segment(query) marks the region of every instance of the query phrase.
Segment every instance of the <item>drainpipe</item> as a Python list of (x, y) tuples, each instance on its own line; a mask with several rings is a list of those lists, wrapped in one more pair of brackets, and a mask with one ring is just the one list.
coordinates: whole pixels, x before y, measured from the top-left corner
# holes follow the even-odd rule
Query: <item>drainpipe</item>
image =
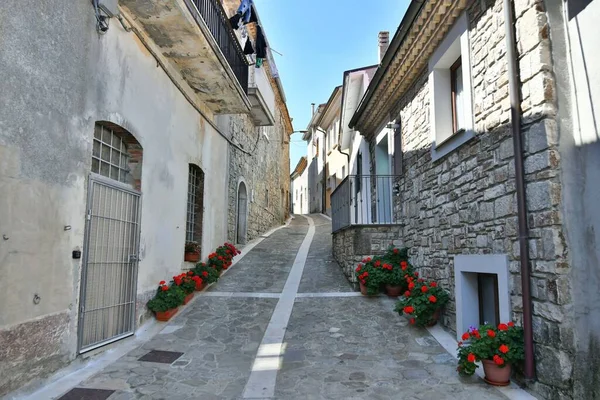
[(521, 132), (521, 119), (518, 71), (517, 67), (516, 44), (514, 31), (515, 19), (511, 0), (503, 0), (507, 49), (508, 70), (509, 78), (509, 92), (511, 107), (511, 124), (514, 147), (515, 171), (516, 183), (519, 237), (523, 310), (523, 320), (525, 351), (525, 378), (531, 380), (535, 379), (535, 366), (532, 321), (532, 311), (530, 267), (528, 238), (527, 213), (524, 168), (523, 146)]

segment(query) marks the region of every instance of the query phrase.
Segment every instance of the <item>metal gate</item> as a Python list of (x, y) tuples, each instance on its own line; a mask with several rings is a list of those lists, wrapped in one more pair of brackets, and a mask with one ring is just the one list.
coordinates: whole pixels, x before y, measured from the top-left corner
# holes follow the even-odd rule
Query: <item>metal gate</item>
[(92, 174), (89, 182), (84, 254), (82, 273), (78, 335), (78, 347), (80, 354), (133, 334), (135, 329), (137, 271), (138, 267), (140, 199), (140, 193), (116, 181)]

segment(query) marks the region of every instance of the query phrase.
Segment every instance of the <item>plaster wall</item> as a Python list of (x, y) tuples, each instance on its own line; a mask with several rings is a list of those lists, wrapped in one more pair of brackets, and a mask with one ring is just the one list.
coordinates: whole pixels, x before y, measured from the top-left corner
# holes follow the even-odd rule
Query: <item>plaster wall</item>
[[(76, 353), (77, 316), (81, 262), (72, 259), (71, 250), (83, 249), (87, 179), (90, 169), (94, 123), (100, 120), (116, 123), (131, 132), (143, 147), (141, 241), (138, 283), (138, 312), (143, 318), (145, 301), (151, 296), (158, 282), (180, 272), (185, 234), (188, 163), (196, 163), (205, 173), (205, 210), (202, 248), (205, 255), (227, 239), (227, 196), (228, 143), (200, 117), (133, 33), (127, 33), (113, 18), (107, 35), (96, 34), (93, 8), (86, 2), (67, 3), (6, 0), (0, 7), (2, 50), (0, 54), (0, 233), (9, 239), (0, 241), (0, 274), (11, 286), (0, 294), (0, 396), (35, 378), (44, 377), (72, 360)], [(35, 293), (42, 299), (37, 305), (32, 302)]]
[(553, 63), (568, 68), (554, 68), (557, 77), (560, 130), (559, 152), (562, 160), (563, 205), (565, 237), (570, 249), (569, 258), (572, 266), (573, 306), (576, 349), (573, 376), (573, 398), (600, 399), (600, 296), (598, 289), (600, 285), (600, 211), (597, 206), (600, 193), (597, 183), (600, 179), (600, 132), (598, 127), (600, 116), (600, 73), (595, 67), (600, 61), (600, 56), (597, 51), (600, 46), (597, 24), (600, 13), (600, 0), (557, 2), (550, 0), (548, 5), (553, 47)]

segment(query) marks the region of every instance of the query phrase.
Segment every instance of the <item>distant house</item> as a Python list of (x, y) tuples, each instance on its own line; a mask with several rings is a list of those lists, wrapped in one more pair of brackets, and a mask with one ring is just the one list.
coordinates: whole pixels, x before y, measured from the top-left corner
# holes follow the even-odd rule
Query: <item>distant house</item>
[(600, 214), (598, 208), (600, 173), (600, 135), (598, 127), (600, 104), (600, 76), (594, 67), (600, 61), (597, 23), (600, 12), (600, 0), (535, 1), (518, 0), (450, 1), (412, 1), (379, 66), (348, 125), (350, 130), (342, 135), (342, 149), (349, 146), (352, 131), (360, 132), (366, 143), (359, 146), (363, 163), (351, 160), (355, 183), (342, 182), (332, 195), (334, 254), (351, 280), (357, 259), (383, 251), (390, 245), (410, 247), (410, 257), (423, 276), (437, 279), (452, 294), (443, 316), (444, 325), (459, 337), (471, 324), (512, 320), (525, 326), (526, 360), (524, 372), (528, 389), (546, 399), (597, 399), (600, 368), (597, 355), (600, 338), (600, 234)]
[(291, 201), (293, 214), (308, 214), (308, 196), (306, 195), (308, 182), (307, 158), (304, 155), (298, 162), (296, 167), (290, 176), (291, 184), (291, 191), (292, 197)]

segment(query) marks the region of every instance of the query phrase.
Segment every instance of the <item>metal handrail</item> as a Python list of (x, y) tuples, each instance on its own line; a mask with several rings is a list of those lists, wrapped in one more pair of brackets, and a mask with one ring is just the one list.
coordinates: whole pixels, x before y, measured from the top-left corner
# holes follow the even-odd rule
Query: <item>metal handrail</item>
[(398, 175), (351, 175), (343, 179), (331, 195), (332, 225), (333, 233), (352, 225), (384, 225), (397, 224), (398, 220), (394, 210), (394, 197), (398, 195), (397, 183)]
[(216, 0), (191, 0), (196, 7), (224, 56), (234, 73), (240, 85), (246, 94), (248, 93), (249, 69), (249, 65), (238, 40), (233, 30), (230, 25), (225, 11), (221, 3)]

